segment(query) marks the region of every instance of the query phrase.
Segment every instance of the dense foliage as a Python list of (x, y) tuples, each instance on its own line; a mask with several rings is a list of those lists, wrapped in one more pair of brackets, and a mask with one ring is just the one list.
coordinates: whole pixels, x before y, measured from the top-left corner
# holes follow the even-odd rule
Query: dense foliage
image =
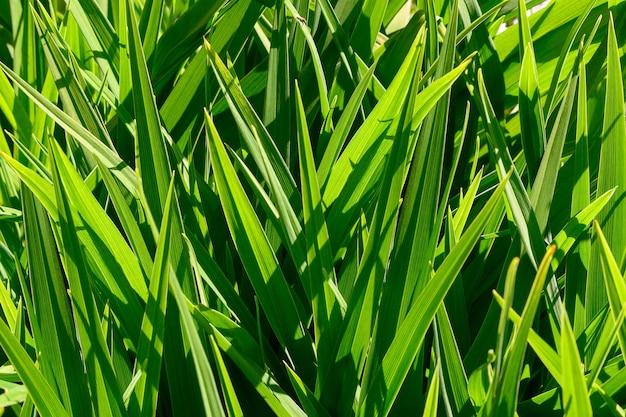
[(90, 0), (54, 1), (0, 0), (0, 364), (0, 405), (7, 415), (32, 416), (403, 416), (626, 415), (626, 326), (624, 322), (626, 253), (626, 131), (624, 95), (626, 56), (626, 2), (618, 0), (520, 0), (275, 0)]

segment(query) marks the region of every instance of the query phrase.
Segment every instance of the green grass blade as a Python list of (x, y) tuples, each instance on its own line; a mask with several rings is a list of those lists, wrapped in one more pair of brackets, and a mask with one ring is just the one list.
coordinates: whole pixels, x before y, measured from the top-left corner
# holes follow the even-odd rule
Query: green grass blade
[(526, 54), (529, 49), (534, 56), (534, 49), (532, 45), (532, 37), (530, 24), (528, 18), (526, 4), (526, 0), (518, 0), (518, 15), (519, 47), (520, 61), (522, 61)]
[(439, 362), (437, 362), (434, 367), (434, 371), (430, 377), (430, 385), (428, 389), (428, 393), (426, 399), (423, 415), (425, 417), (435, 417), (439, 414), (437, 412), (438, 406), (438, 402), (440, 394), (440, 375), (441, 371)]
[(515, 284), (517, 277), (517, 273), (519, 266), (520, 258), (515, 257), (510, 263), (505, 280), (504, 291), (504, 302), (498, 324), (497, 342), (495, 352), (496, 356), (495, 361), (494, 380), (497, 381), (501, 378), (503, 363), (505, 358), (506, 350), (507, 327), (509, 312), (510, 311), (514, 300)]
[(344, 109), (325, 149), (318, 168), (318, 182), (325, 188), (330, 173), (345, 143), (348, 143), (348, 136), (353, 125), (358, 112), (369, 86), (376, 68), (375, 63), (365, 74), (355, 89)]
[(528, 298), (523, 311), (520, 324), (515, 333), (512, 339), (511, 345), (506, 355), (503, 366), (501, 380), (496, 382), (496, 389), (493, 393), (493, 415), (513, 415), (517, 405), (517, 401), (520, 378), (527, 343), (528, 335), (534, 319), (539, 304), (546, 279), (549, 272), (550, 263), (556, 249), (553, 245), (547, 251), (542, 262), (539, 267)]
[[(608, 331), (608, 338), (603, 334), (597, 346), (596, 350), (593, 354), (592, 359), (589, 366), (590, 372), (587, 378), (587, 387), (590, 391), (594, 385), (598, 382), (598, 378), (616, 340), (624, 321), (624, 309), (622, 309), (617, 319), (613, 321), (613, 326), (608, 326), (611, 320), (607, 320), (607, 324), (604, 331)], [(609, 315), (608, 317), (613, 317)]]
[(600, 196), (592, 203), (587, 206), (574, 216), (553, 239), (552, 244), (556, 246), (557, 250), (552, 260), (552, 269), (556, 270), (559, 265), (566, 255), (575, 245), (582, 233), (588, 229), (592, 222), (601, 211), (607, 207), (607, 205), (615, 193), (615, 189), (611, 189)]
[[(624, 97), (620, 59), (620, 53), (613, 24), (612, 17), (608, 24), (606, 95), (604, 105), (604, 113), (599, 167), (597, 183), (597, 193), (602, 193), (615, 187), (619, 187), (615, 195), (615, 203), (610, 207), (605, 208), (597, 218), (605, 235), (609, 246), (621, 263), (621, 258), (626, 248), (626, 197), (626, 166), (615, 161), (626, 160), (626, 123), (624, 119)], [(588, 323), (606, 303), (607, 299), (602, 277), (600, 257), (600, 247), (598, 239), (592, 246), (592, 252), (587, 283), (586, 304), (586, 314)]]
[(562, 400), (565, 413), (565, 416), (572, 416), (589, 417), (593, 415), (592, 408), (582, 368), (582, 364), (575, 338), (567, 314), (562, 315), (561, 332), (562, 330), (560, 350), (563, 376), (562, 383), (563, 395)]
[(302, 199), (304, 230), (306, 237), (308, 273), (310, 286), (309, 294), (312, 304), (318, 367), (318, 381), (322, 384), (322, 378), (326, 375), (333, 360), (333, 352), (340, 333), (342, 317), (339, 304), (331, 287), (336, 285), (336, 279), (331, 248), (330, 249), (329, 233), (325, 220), (322, 204), (321, 194), (317, 178), (310, 138), (306, 122), (306, 117), (297, 82), (295, 89), (298, 150), (300, 165), (300, 177), (302, 185)]
[(451, 251), (424, 289), (420, 296), (416, 299), (399, 329), (382, 361), (380, 366), (372, 381), (370, 390), (364, 395), (360, 407), (359, 414), (368, 416), (379, 415), (386, 416), (415, 357), (422, 344), (423, 339), (439, 306), (477, 241), (494, 211), (500, 203), (507, 179), (507, 175), (504, 182), (500, 184), (480, 213), (461, 237), (458, 243)]
[(356, 55), (350, 44), (348, 37), (329, 0), (319, 0), (316, 5), (319, 8), (331, 34), (333, 40), (339, 52), (343, 65), (354, 85), (358, 85), (358, 67), (356, 59)]
[(304, 417), (307, 415), (284, 391), (276, 382), (268, 372), (256, 364), (252, 361), (229, 342), (217, 329), (213, 329), (213, 334), (219, 346), (239, 367), (257, 391), (263, 398), (267, 404), (276, 415), (282, 417)]
[[(542, 338), (531, 328), (528, 335), (528, 343), (529, 345), (537, 355), (556, 382), (560, 383), (562, 379), (561, 366), (561, 359), (558, 353)], [(519, 327), (521, 322), (521, 317), (511, 308), (508, 309), (508, 319), (517, 327)], [(498, 293), (494, 291), (493, 294), (496, 301), (501, 308), (505, 308), (505, 300)]]
[(138, 26), (138, 30), (142, 40), (143, 50), (146, 61), (150, 62), (157, 45), (164, 7), (164, 0), (148, 0), (144, 6)]
[(233, 386), (229, 373), (214, 337), (210, 336), (211, 347), (218, 370), (220, 380), (220, 384), (224, 392), (223, 394), (229, 417), (244, 417), (243, 411), (242, 411), (237, 394)]
[[(576, 113), (576, 142), (574, 156), (574, 167), (571, 210), (570, 212), (572, 217), (578, 212), (588, 206), (590, 202), (590, 184), (589, 161), (587, 82), (585, 65), (584, 60), (580, 60), (578, 70), (578, 97)], [(573, 318), (573, 329), (576, 336), (581, 334), (585, 326), (585, 309), (584, 305), (587, 274), (591, 249), (589, 233), (585, 233), (579, 240), (568, 259), (566, 266), (565, 307), (569, 316)]]
[[(595, 224), (596, 240), (597, 244), (600, 248), (603, 274), (606, 293), (614, 319), (616, 320), (626, 302), (626, 285), (623, 276), (617, 263), (603, 231), (601, 230), (598, 220)], [(623, 354), (626, 352), (626, 329), (622, 326), (618, 334), (621, 350)]]
[(163, 214), (165, 201), (169, 187), (171, 172), (157, 108), (144, 54), (135, 18), (130, 6), (128, 6), (127, 15), (129, 30), (129, 46), (131, 73), (133, 84), (132, 92), (137, 125), (136, 156), (138, 173), (141, 179), (141, 189), (146, 200), (146, 204), (154, 222), (160, 224)]
[[(274, 201), (270, 199), (252, 173), (239, 156), (233, 153), (233, 157), (238, 161), (259, 199), (265, 209), (270, 220), (275, 227), (286, 248), (296, 264), (308, 297), (311, 301), (311, 295), (308, 291), (310, 287), (309, 281), (310, 277), (305, 273), (306, 263), (306, 242), (302, 228), (293, 207), (283, 189), (275, 172), (272, 168), (269, 158), (262, 145), (256, 131), (252, 128), (252, 133), (257, 142), (259, 154), (265, 171), (268, 176), (267, 182)], [(302, 204), (298, 201), (297, 206)]]
[(286, 196), (293, 205), (297, 192), (294, 181), (274, 141), (236, 82), (217, 54), (209, 44), (204, 43), (208, 52), (209, 60), (223, 92), (226, 97), (232, 112), (235, 117), (248, 149), (262, 173), (265, 180), (270, 180), (258, 148), (259, 146), (252, 132), (252, 128), (254, 128), (261, 142), (265, 152)]
[[(396, 113), (396, 103), (400, 102), (408, 85), (407, 76), (407, 69), (405, 65), (385, 94), (386, 99), (382, 99), (348, 144), (332, 170), (323, 193), (324, 203), (328, 206), (333, 205), (327, 219), (328, 228), (336, 232), (331, 235), (331, 246), (336, 252), (344, 243), (336, 240), (346, 237), (347, 233), (354, 225), (366, 200), (374, 193), (379, 185), (378, 179), (382, 172), (383, 161), (391, 146), (391, 141), (385, 140), (386, 136), (395, 133), (390, 128), (390, 121)], [(467, 67), (471, 61), (471, 56), (454, 69), (419, 93), (413, 116), (412, 127), (417, 128), (429, 112)], [(351, 193), (341, 193), (343, 188), (353, 190)]]
[(141, 375), (135, 386), (130, 401), (128, 410), (130, 415), (152, 417), (156, 415), (162, 362), (166, 312), (170, 269), (170, 261), (169, 256), (172, 227), (171, 213), (174, 208), (172, 202), (174, 191), (174, 185), (172, 180), (167, 196), (163, 218), (159, 234), (159, 239), (153, 268), (151, 273), (148, 298), (142, 324), (141, 334), (138, 345), (135, 373), (142, 371)]
[(449, 396), (449, 401), (455, 415), (464, 416), (468, 416), (475, 415), (476, 412), (470, 400), (468, 389), (468, 380), (459, 350), (457, 338), (454, 331), (444, 304), (442, 304), (436, 316), (439, 341), (441, 348), (441, 360), (436, 368), (441, 368), (435, 374), (442, 374), (431, 378), (431, 384), (435, 383), (433, 378), (438, 379), (443, 376)]
[(355, 53), (367, 62), (370, 61), (377, 35), (380, 31), (388, 1), (365, 0), (360, 10), (352, 33), (351, 44), (354, 49)]
[(101, 326), (83, 250), (80, 246), (69, 204), (68, 192), (72, 192), (65, 188), (70, 182), (64, 180), (56, 162), (60, 159), (58, 145), (53, 143), (51, 149), (54, 163), (52, 168), (55, 187), (55, 192), (59, 214), (60, 229), (63, 243), (64, 267), (67, 276), (76, 326), (80, 341), (92, 395), (94, 399), (94, 410), (97, 415), (104, 416), (125, 416), (126, 412), (120, 389), (117, 383)]
[[(391, 340), (389, 330), (393, 331), (402, 321), (414, 299), (424, 286), (431, 272), (431, 262), (437, 245), (435, 236), (439, 234), (443, 221), (443, 216), (439, 216), (448, 201), (439, 201), (445, 194), (445, 188), (443, 166), (451, 96), (449, 90), (443, 94), (434, 107), (424, 118), (417, 140), (415, 155), (409, 168), (403, 214), (398, 221), (398, 250), (394, 253), (393, 258), (398, 268), (390, 268), (390, 276), (407, 276), (405, 282), (395, 280), (391, 282), (387, 294), (391, 295), (387, 300), (383, 299), (383, 311), (393, 312), (385, 335), (381, 330), (380, 338), (385, 348)], [(459, 1), (454, 1), (434, 77), (431, 86), (448, 76), (454, 69), (456, 53), (455, 43), (459, 19)], [(386, 323), (389, 316), (383, 316)], [(399, 309), (395, 307), (399, 302)]]
[[(414, 53), (409, 68), (413, 69), (407, 92), (401, 106), (399, 116), (390, 123), (397, 125), (393, 144), (384, 166), (384, 171), (368, 238), (359, 265), (352, 295), (349, 301), (341, 334), (341, 340), (336, 355), (336, 363), (341, 365), (332, 367), (331, 373), (324, 382), (336, 380), (340, 374), (359, 375), (368, 360), (362, 385), (362, 393), (368, 387), (370, 368), (378, 365), (378, 359), (384, 354), (375, 350), (368, 352), (374, 332), (382, 288), (391, 252), (402, 192), (406, 177), (406, 168), (414, 150), (411, 144), (415, 139), (415, 133), (411, 131), (411, 117), (413, 113), (418, 83), (418, 56)], [(322, 386), (322, 396), (330, 389), (341, 392), (341, 397), (337, 403), (341, 414), (352, 407), (351, 399), (357, 389), (357, 381), (353, 377), (352, 382), (345, 381), (340, 391), (328, 384)]]
[(565, 96), (556, 119), (535, 179), (530, 196), (530, 200), (538, 223), (541, 230), (545, 230), (548, 223), (551, 205), (555, 195), (556, 182), (561, 164), (562, 153), (566, 138), (576, 91), (576, 76), (569, 81)]
[(488, 133), (490, 149), (496, 160), (496, 170), (501, 179), (508, 171), (514, 170), (506, 191), (507, 199), (517, 230), (520, 235), (525, 248), (529, 255), (534, 267), (537, 268), (540, 262), (539, 253), (543, 252), (545, 246), (542, 238), (541, 229), (534, 214), (529, 197), (519, 175), (509, 151), (502, 128), (497, 120), (495, 113), (488, 96), (482, 72), (478, 71), (478, 87), (480, 99), (480, 104), (479, 108)]
[(312, 355), (310, 339), (305, 336), (304, 327), (298, 312), (303, 310), (298, 308), (272, 249), (256, 215), (238, 179), (221, 140), (210, 117), (205, 113), (205, 118), (209, 141), (209, 148), (219, 194), (231, 235), (247, 273), (270, 324), (280, 342), (289, 350), (300, 375), (306, 375), (305, 382), (313, 379)]
[[(545, 130), (545, 122), (540, 99), (540, 89), (534, 51), (529, 44), (525, 50), (521, 66), (521, 71), (519, 85), (519, 108), (522, 146), (528, 167), (530, 182), (534, 182), (535, 176), (538, 170), (547, 140), (547, 136)], [(520, 0), (520, 5), (524, 2)]]
[[(87, 380), (83, 370), (78, 341), (75, 335), (70, 305), (67, 299), (64, 278), (61, 271), (52, 230), (47, 215), (41, 204), (37, 203), (33, 195), (26, 187), (22, 187), (22, 202), (24, 213), (24, 222), (27, 246), (27, 252), (34, 311), (29, 311), (32, 323), (33, 334), (42, 359), (40, 363), (42, 372), (48, 381), (56, 387), (63, 402), (72, 415), (90, 415), (92, 411)], [(49, 314), (36, 315), (36, 311), (45, 311)]]
[(290, 53), (288, 49), (286, 8), (283, 2), (278, 2), (275, 8), (271, 37), (271, 42), (268, 60), (267, 83), (265, 91), (265, 101), (263, 117), (263, 121), (275, 143), (288, 165), (291, 165), (293, 149), (291, 149), (292, 125), (291, 93), (292, 87), (290, 79)]
[[(101, 273), (94, 278), (101, 280), (103, 284), (99, 289), (104, 292), (115, 311), (130, 342), (134, 343), (139, 334), (142, 311), (139, 300), (147, 298), (147, 289), (143, 275), (135, 257), (117, 229), (82, 181), (66, 157), (62, 155), (57, 160), (57, 167), (60, 171), (66, 187), (72, 191), (68, 195), (77, 213), (74, 218), (79, 238), (90, 255), (91, 267)], [(45, 208), (55, 222), (60, 219), (52, 185), (15, 160), (7, 159), (8, 162)], [(117, 259), (115, 263), (110, 262), (110, 259)]]
[(323, 117), (327, 117), (330, 111), (330, 106), (328, 98), (328, 93), (326, 77), (324, 73), (323, 67), (320, 55), (310, 30), (306, 23), (289, 0), (285, 0), (284, 4), (296, 20), (299, 28), (304, 37), (310, 52), (312, 61), (314, 67), (318, 88), (320, 104), (320, 110)]
[(203, 246), (199, 240), (193, 235), (185, 236), (187, 244), (191, 257), (195, 264), (201, 277), (211, 288), (232, 314), (241, 324), (247, 331), (254, 331), (256, 327), (255, 319), (242, 299), (233, 286), (231, 282), (224, 274), (215, 260)]
[(285, 364), (285, 368), (287, 369), (289, 378), (299, 400), (307, 416), (312, 417), (331, 417), (326, 410), (311, 391), (302, 381), (299, 377), (289, 366)]
[(108, 191), (109, 195), (124, 229), (129, 242), (135, 254), (146, 277), (150, 274), (153, 264), (152, 258), (143, 237), (137, 221), (133, 215), (131, 209), (126, 201), (118, 184), (108, 168), (103, 165), (99, 160), (97, 160), (99, 172)]
[(4, 63), (0, 62), (0, 68), (6, 73), (8, 77), (14, 81), (25, 94), (51, 118), (83, 145), (87, 149), (99, 157), (106, 166), (111, 169), (126, 188), (134, 194), (137, 189), (137, 183), (135, 174), (132, 170), (119, 156), (115, 151), (109, 148), (79, 123), (60, 109), (6, 66)]
[(578, 14), (576, 21), (571, 28), (566, 39), (562, 44), (562, 48), (556, 65), (553, 73), (544, 107), (548, 112), (545, 114), (550, 114), (555, 103), (555, 99), (557, 91), (557, 87), (567, 58), (568, 53), (574, 44), (585, 22), (598, 2), (598, 0), (591, 0), (586, 2), (587, 6), (583, 11)]
[(103, 123), (94, 107), (89, 102), (85, 93), (85, 87), (79, 82), (71, 65), (63, 55), (62, 49), (69, 49), (62, 39), (50, 17), (42, 10), (41, 17), (31, 8), (41, 38), (43, 47), (46, 54), (48, 65), (54, 77), (65, 112), (71, 115), (107, 146), (112, 147), (111, 139)]
[(89, 47), (93, 53), (94, 58), (101, 70), (106, 76), (106, 80), (109, 87), (116, 93), (118, 88), (118, 70), (117, 65), (120, 56), (119, 47), (119, 40), (116, 33), (102, 12), (98, 4), (93, 0), (84, 0), (76, 2), (72, 1), (67, 2), (67, 5)]
[(267, 351), (268, 342), (262, 341), (264, 348), (261, 348), (255, 339), (245, 330), (220, 313), (200, 305), (196, 305), (190, 308), (193, 315), (199, 325), (212, 335), (218, 346), (236, 365), (271, 409), (278, 415), (304, 415), (304, 413), (291, 397), (282, 389), (275, 377), (275, 372), (282, 371), (283, 365), (272, 355), (273, 351)]
[(63, 407), (56, 394), (41, 373), (35, 366), (31, 359), (7, 326), (3, 320), (0, 320), (0, 344), (8, 358), (27, 390), (29, 395), (36, 407), (39, 414), (43, 417), (69, 417), (68, 413)]
[(209, 362), (193, 318), (189, 310), (188, 301), (183, 292), (176, 276), (172, 276), (169, 280), (169, 286), (178, 307), (182, 324), (183, 333), (189, 344), (189, 350), (193, 359), (198, 381), (199, 388), (204, 406), (206, 415), (212, 417), (225, 417), (224, 407), (222, 406), (216, 380), (214, 376), (211, 364)]
[[(190, 54), (202, 44), (202, 37), (207, 31), (207, 23), (211, 21), (215, 14), (225, 2), (225, 0), (210, 0), (193, 3), (165, 32), (158, 40), (152, 67), (152, 72), (155, 90), (158, 94), (167, 84), (169, 78), (179, 70), (181, 64), (189, 58)], [(237, 29), (235, 25), (231, 30)]]

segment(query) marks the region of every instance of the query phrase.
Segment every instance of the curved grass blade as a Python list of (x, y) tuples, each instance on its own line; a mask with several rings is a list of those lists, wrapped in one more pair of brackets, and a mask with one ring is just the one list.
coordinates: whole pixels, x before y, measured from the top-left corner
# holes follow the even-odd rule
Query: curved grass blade
[(376, 373), (373, 378), (368, 391), (361, 394), (361, 400), (358, 415), (373, 416), (378, 415), (387, 416), (415, 356), (421, 347), (428, 328), (447, 292), (454, 281), (498, 205), (502, 203), (501, 198), (510, 175), (509, 173), (494, 192), (487, 203), (462, 236), (457, 245), (453, 248), (412, 306), (397, 332)]
[(221, 402), (216, 380), (214, 376), (211, 364), (209, 362), (193, 318), (189, 310), (188, 301), (183, 292), (176, 276), (172, 273), (172, 279), (168, 280), (169, 284), (169, 288), (176, 302), (180, 315), (184, 337), (186, 337), (189, 344), (189, 350), (191, 354), (195, 368), (202, 400), (206, 414), (211, 417), (225, 417), (224, 409)]
[(164, 206), (169, 186), (171, 175), (171, 168), (169, 164), (168, 155), (163, 136), (161, 132), (161, 126), (145, 58), (132, 6), (127, 5), (127, 17), (129, 28), (129, 46), (131, 73), (133, 84), (132, 92), (136, 119), (137, 119), (136, 159), (141, 191), (145, 197), (147, 207), (155, 224), (160, 224), (163, 216)]
[[(522, 147), (527, 164), (530, 183), (534, 182), (547, 142), (544, 117), (540, 99), (540, 92), (538, 75), (534, 51), (531, 45), (527, 45), (522, 59), (519, 87), (519, 109)], [(525, 1), (520, 0), (520, 4)]]
[[(336, 402), (339, 415), (345, 415), (352, 407), (352, 398), (357, 390), (358, 379), (345, 377), (340, 389), (330, 382), (335, 381), (342, 375), (356, 376), (362, 373), (367, 360), (362, 388), (367, 387), (371, 367), (378, 366), (378, 359), (383, 354), (371, 348), (371, 341), (375, 330), (383, 284), (386, 274), (391, 252), (402, 192), (406, 177), (406, 166), (413, 155), (415, 134), (411, 129), (411, 119), (416, 101), (418, 81), (418, 55), (414, 54), (409, 65), (412, 69), (407, 91), (401, 105), (399, 117), (390, 123), (398, 124), (390, 153), (386, 158), (383, 175), (369, 234), (358, 268), (353, 290), (348, 306), (341, 333), (339, 346), (336, 352), (335, 365), (330, 368), (330, 374), (322, 379), (322, 398), (327, 402)], [(333, 396), (340, 392), (340, 397), (333, 400)]]
[(211, 348), (214, 356), (217, 367), (224, 398), (226, 405), (229, 417), (244, 417), (243, 412), (240, 405), (227, 368), (214, 337), (213, 335), (210, 335)]
[(561, 345), (559, 351), (561, 358), (561, 362), (563, 375), (562, 384), (563, 395), (562, 399), (565, 416), (570, 417), (570, 416), (591, 417), (593, 414), (592, 408), (582, 368), (582, 364), (573, 332), (567, 314), (563, 314), (561, 326)]
[(579, 237), (584, 231), (588, 229), (594, 219), (607, 205), (615, 193), (615, 189), (611, 189), (600, 196), (592, 203), (587, 206), (572, 218), (554, 238), (551, 244), (556, 246), (557, 250), (552, 260), (552, 269), (556, 270), (561, 262), (572, 247), (579, 241)]
[[(572, 218), (578, 212), (590, 205), (590, 183), (589, 160), (587, 86), (586, 70), (584, 60), (579, 60), (578, 75), (578, 97), (576, 115), (576, 141), (574, 155), (574, 166), (572, 194), (571, 213)], [(585, 233), (578, 241), (567, 261), (566, 267), (565, 306), (569, 316), (573, 318), (573, 328), (575, 336), (580, 335), (586, 326), (584, 301), (585, 297), (585, 291), (591, 248), (589, 233)]]
[(191, 256), (194, 261), (199, 273), (202, 278), (211, 288), (233, 315), (247, 331), (254, 331), (256, 327), (255, 319), (242, 299), (233, 287), (232, 284), (224, 274), (217, 263), (194, 235), (189, 235), (185, 237)]
[(4, 63), (0, 62), (0, 67), (33, 102), (58, 124), (77, 140), (87, 149), (102, 160), (103, 164), (113, 171), (116, 176), (121, 182), (131, 193), (136, 194), (137, 188), (137, 180), (135, 175), (131, 168), (123, 161), (115, 151), (109, 148), (84, 127), (79, 123), (60, 109), (6, 66)]
[[(396, 78), (381, 100), (351, 140), (333, 168), (323, 193), (323, 201), (328, 206), (332, 205), (327, 222), (329, 229), (335, 232), (331, 236), (331, 247), (337, 252), (342, 246), (342, 242), (337, 240), (346, 237), (358, 218), (366, 200), (376, 191), (382, 171), (384, 158), (388, 153), (393, 141), (385, 140), (395, 133), (390, 126), (396, 111), (397, 102), (401, 102), (408, 86), (407, 75), (408, 67), (403, 65)], [(412, 129), (418, 128), (430, 110), (434, 108), (437, 102), (450, 88), (471, 62), (473, 57), (469, 57), (453, 70), (434, 82), (418, 94), (411, 124)], [(410, 62), (409, 57), (418, 52), (414, 48), (404, 64)], [(345, 189), (354, 190), (350, 193), (341, 192)], [(411, 142), (412, 148), (415, 142)]]
[[(88, 259), (93, 270), (99, 271), (95, 278), (102, 281), (101, 291), (105, 293), (121, 323), (122, 327), (132, 346), (139, 334), (142, 311), (138, 298), (146, 299), (147, 289), (141, 269), (121, 234), (84, 184), (65, 155), (59, 152), (59, 156), (56, 160), (58, 169), (66, 187), (73, 192), (68, 195), (75, 210), (74, 219), (77, 229), (78, 237), (90, 256)], [(52, 185), (7, 155), (3, 156), (46, 209), (53, 221), (59, 222), (59, 213)], [(117, 262), (110, 262), (113, 258)]]
[[(210, 63), (226, 98), (249, 150), (266, 181), (270, 181), (270, 175), (265, 168), (258, 144), (252, 132), (252, 128), (254, 128), (270, 161), (272, 169), (289, 201), (293, 206), (298, 193), (293, 179), (274, 141), (243, 93), (240, 87), (212, 47), (205, 41), (205, 47), (208, 53)], [(297, 212), (297, 206), (293, 207)]]
[[(621, 52), (618, 46), (612, 16), (608, 24), (606, 93), (604, 104), (604, 113), (601, 145), (597, 184), (597, 193), (601, 193), (618, 186), (615, 196), (614, 204), (604, 209), (598, 216), (598, 220), (606, 237), (609, 246), (622, 263), (621, 258), (626, 248), (626, 165), (617, 162), (626, 160), (626, 122), (624, 118), (624, 98), (623, 83), (620, 59)], [(586, 314), (588, 323), (602, 307), (606, 304), (607, 298), (602, 276), (600, 240), (596, 240), (592, 245), (592, 251), (587, 282), (586, 303)]]
[[(500, 381), (496, 381), (495, 389), (493, 392), (493, 407), (492, 411), (493, 415), (503, 415), (512, 416), (517, 405), (517, 401), (520, 378), (528, 337), (541, 297), (542, 292), (550, 269), (550, 262), (556, 250), (556, 246), (550, 246), (547, 251), (542, 262), (539, 267), (528, 298), (523, 311), (520, 324), (515, 333), (512, 339), (511, 345), (505, 359), (502, 370), (502, 375)], [(488, 410), (486, 415), (492, 415)]]
[(329, 234), (324, 215), (321, 196), (306, 119), (299, 88), (296, 82), (295, 89), (297, 133), (298, 141), (298, 150), (300, 165), (300, 177), (302, 185), (302, 203), (304, 219), (304, 232), (306, 236), (308, 281), (311, 287), (309, 293), (312, 304), (318, 367), (318, 382), (326, 374), (333, 360), (334, 348), (340, 333), (342, 317), (339, 304), (331, 286), (336, 285), (336, 279), (332, 252), (330, 246)]
[[(33, 302), (33, 308), (29, 310), (32, 332), (41, 356), (40, 363), (42, 373), (57, 389), (63, 402), (74, 416), (82, 415), (87, 416), (92, 414), (91, 402), (89, 398), (89, 391), (73, 323), (71, 310), (67, 297), (64, 278), (60, 266), (54, 238), (46, 212), (27, 187), (22, 186), (21, 192), (26, 240), (26, 248)], [(48, 314), (36, 314), (37, 311), (44, 311)]]
[(440, 362), (436, 362), (434, 367), (434, 371), (430, 377), (430, 385), (428, 389), (428, 393), (426, 399), (423, 415), (425, 417), (435, 417), (439, 414), (437, 413), (438, 405), (438, 401), (440, 394), (440, 383), (441, 375)]
[(4, 320), (0, 320), (0, 344), (28, 392), (28, 394), (37, 408), (37, 412), (43, 417), (70, 417), (59, 400), (56, 393), (50, 386), (39, 370), (37, 369), (25, 350), (20, 344), (6, 324)]
[(174, 183), (172, 179), (165, 204), (165, 210), (159, 234), (159, 239), (150, 281), (148, 298), (142, 324), (141, 334), (138, 345), (135, 373), (142, 372), (130, 398), (128, 413), (133, 416), (152, 417), (156, 415), (163, 354), (163, 348), (165, 328), (165, 316), (166, 312), (170, 271), (170, 260), (169, 256), (172, 227), (171, 213), (175, 208), (172, 202), (174, 194)]
[(212, 332), (219, 347), (223, 351), (235, 362), (257, 391), (276, 415), (282, 417), (303, 417), (307, 416), (301, 408), (284, 391), (276, 382), (268, 371), (263, 369), (257, 364), (252, 361), (245, 355), (235, 347), (214, 327)]
[(205, 112), (205, 118), (209, 142), (210, 154), (220, 199), (232, 237), (244, 267), (266, 315), (278, 339), (290, 352), (300, 375), (304, 375), (304, 381), (310, 381), (314, 379), (313, 363), (310, 339), (306, 335), (299, 313), (303, 309), (296, 306), (296, 302), (275, 257), (274, 253), (255, 213), (241, 185), (211, 118)]
[(69, 285), (71, 303), (73, 308), (74, 317), (84, 358), (90, 387), (94, 401), (94, 410), (97, 415), (114, 417), (127, 415), (120, 388), (117, 382), (103, 334), (91, 284), (84, 253), (79, 243), (75, 225), (69, 204), (68, 191), (65, 187), (70, 183), (63, 179), (56, 161), (60, 159), (58, 145), (53, 141), (51, 148), (51, 155), (53, 159), (52, 173), (53, 173), (63, 247), (64, 267)]
[(343, 110), (322, 157), (318, 169), (318, 180), (321, 185), (322, 189), (326, 188), (326, 184), (331, 171), (336, 162), (337, 158), (348, 139), (349, 134), (364, 97), (369, 88), (376, 66), (375, 62), (365, 74), (355, 89), (347, 104)]
[[(598, 221), (595, 221), (596, 243), (600, 247), (603, 274), (606, 294), (609, 302), (614, 319), (616, 320), (626, 301), (626, 285), (622, 274), (611, 249), (601, 228)], [(626, 354), (626, 329), (622, 325), (618, 335), (622, 354)]]
[(330, 415), (316, 397), (302, 381), (296, 373), (286, 364), (284, 364), (285, 368), (287, 369), (289, 378), (299, 400), (302, 405), (304, 410), (309, 417), (330, 417)]

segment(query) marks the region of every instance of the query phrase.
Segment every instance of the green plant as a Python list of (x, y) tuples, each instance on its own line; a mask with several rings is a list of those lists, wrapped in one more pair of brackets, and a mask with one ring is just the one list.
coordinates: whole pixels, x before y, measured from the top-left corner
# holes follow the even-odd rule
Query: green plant
[(0, 3), (0, 287), (1, 405), (7, 415), (76, 416), (212, 416), (273, 415), (287, 416), (526, 415), (623, 415), (626, 390), (624, 306), (626, 302), (626, 132), (624, 99), (626, 24), (625, 1), (551, 1), (533, 15), (526, 10), (543, 2), (478, 0), (386, 1), (164, 1), (86, 0), (39, 2), (8, 0)]

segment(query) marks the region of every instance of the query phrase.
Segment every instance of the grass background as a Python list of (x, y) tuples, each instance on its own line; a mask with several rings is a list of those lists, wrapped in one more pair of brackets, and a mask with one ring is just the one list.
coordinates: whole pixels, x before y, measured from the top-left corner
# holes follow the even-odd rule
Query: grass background
[(0, 1), (0, 283), (0, 405), (6, 415), (33, 416), (404, 416), (625, 415), (626, 391), (624, 304), (626, 300), (626, 127), (624, 106), (626, 7), (622, 1), (417, 0), (228, 1), (132, 0), (16, 1)]

